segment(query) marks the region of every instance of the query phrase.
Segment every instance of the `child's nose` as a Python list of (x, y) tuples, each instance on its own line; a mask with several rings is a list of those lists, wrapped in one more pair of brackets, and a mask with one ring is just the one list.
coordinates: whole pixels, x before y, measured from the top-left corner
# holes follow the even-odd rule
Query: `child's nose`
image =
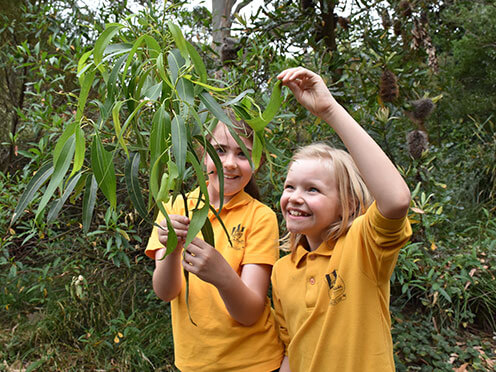
[(296, 189), (290, 194), (289, 198), (289, 202), (290, 200), (291, 202), (301, 204), (303, 201), (301, 193), (298, 189)]
[(236, 163), (234, 154), (229, 154), (228, 152), (224, 158), (223, 164), (225, 168), (229, 168), (231, 169), (236, 167)]

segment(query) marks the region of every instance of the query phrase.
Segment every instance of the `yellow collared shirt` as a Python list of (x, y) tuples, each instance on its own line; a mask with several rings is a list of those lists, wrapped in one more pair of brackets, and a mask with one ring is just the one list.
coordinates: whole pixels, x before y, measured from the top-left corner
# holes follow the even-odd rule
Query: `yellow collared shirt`
[[(190, 322), (185, 301), (185, 283), (183, 279), (183, 288), (179, 296), (171, 301), (171, 307), (175, 354), (175, 364), (182, 372), (193, 371), (217, 371), (262, 372), (271, 371), (279, 368), (283, 355), (283, 347), (277, 335), (274, 318), (268, 297), (264, 312), (260, 318), (253, 326), (247, 327), (241, 325), (231, 318), (216, 288), (209, 283), (204, 282), (194, 275), (189, 275), (189, 297), (190, 313), (197, 327)], [(215, 237), (215, 247), (239, 275), (243, 264), (264, 264), (273, 265), (278, 256), (278, 227), (276, 215), (270, 208), (241, 191), (232, 198), (221, 210), (220, 216), (231, 238), (232, 247), (223, 228), (211, 210), (209, 214)], [(154, 227), (145, 252), (149, 257), (154, 258), (156, 250), (163, 248), (158, 239), (156, 228)], [(173, 206), (167, 204), (166, 209), (171, 214), (185, 214), (183, 201), (179, 196)], [(188, 195), (188, 209), (193, 209), (196, 205), (199, 193), (197, 189)], [(164, 216), (158, 215), (157, 222), (162, 220)]]
[(390, 330), (391, 325), (389, 312), (390, 278), (395, 266), (400, 248), (406, 243), (411, 235), (411, 229), (407, 218), (394, 220), (382, 217), (374, 202), (367, 212), (354, 221), (347, 234), (339, 239), (332, 248), (325, 242), (312, 253), (299, 246), (294, 254), (283, 257), (275, 264), (272, 275), (272, 293), (280, 335), (285, 344), (292, 372), (394, 372), (393, 348)]

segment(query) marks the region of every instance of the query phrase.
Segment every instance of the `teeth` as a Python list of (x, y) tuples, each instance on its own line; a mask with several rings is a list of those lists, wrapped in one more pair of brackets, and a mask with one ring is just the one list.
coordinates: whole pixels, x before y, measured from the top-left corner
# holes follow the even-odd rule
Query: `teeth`
[(289, 213), (290, 215), (295, 216), (302, 216), (307, 215), (299, 211), (294, 210), (290, 210)]
[(225, 175), (224, 178), (229, 179), (233, 179), (237, 177), (235, 176), (229, 176)]

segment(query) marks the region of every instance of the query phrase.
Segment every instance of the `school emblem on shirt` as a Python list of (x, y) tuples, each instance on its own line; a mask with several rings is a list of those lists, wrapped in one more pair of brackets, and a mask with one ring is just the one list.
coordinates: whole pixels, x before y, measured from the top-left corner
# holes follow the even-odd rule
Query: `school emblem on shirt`
[(238, 224), (239, 225), (233, 227), (231, 231), (231, 239), (233, 244), (232, 248), (239, 250), (244, 248), (244, 235), (245, 227)]
[(335, 305), (342, 301), (346, 299), (345, 286), (344, 280), (337, 273), (335, 269), (331, 274), (327, 274), (325, 275), (327, 283), (329, 288), (328, 292), (330, 297), (330, 304)]

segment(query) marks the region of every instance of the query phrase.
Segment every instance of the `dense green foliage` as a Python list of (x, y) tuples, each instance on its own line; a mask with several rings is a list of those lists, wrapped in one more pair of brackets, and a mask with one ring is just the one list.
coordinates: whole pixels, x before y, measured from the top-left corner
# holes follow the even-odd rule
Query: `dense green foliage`
[[(355, 1), (350, 15), (329, 17), (347, 2), (322, 1), (291, 2), (274, 0), (250, 19), (238, 18), (232, 30), (240, 32), (232, 63), (220, 61), (208, 43), (212, 13), (202, 5), (188, 11), (181, 2), (151, 3), (141, 11), (127, 33), (116, 34), (110, 43), (130, 42), (147, 33), (157, 38), (168, 31), (166, 19), (178, 24), (205, 64), (208, 87), (230, 86), (222, 95), (226, 99), (248, 91), (253, 103), (267, 108), (276, 74), (286, 67), (304, 65), (324, 76), (332, 92), (387, 152), (409, 183), (413, 197), (410, 217), (415, 231), (411, 243), (402, 250), (393, 278), (391, 304), (397, 371), (489, 371), (495, 369), (496, 337), (496, 213), (494, 200), (496, 191), (496, 141), (495, 126), (496, 44), (495, 7), (491, 1), (383, 1)], [(25, 0), (20, 2), (7, 1), (0, 5), (0, 81), (2, 88), (0, 203), (0, 327), (0, 362), (4, 369), (51, 370), (174, 370), (168, 305), (157, 299), (151, 288), (152, 263), (142, 254), (151, 227), (135, 210), (126, 187), (126, 151), (115, 132), (114, 102), (123, 102), (116, 111), (123, 122), (135, 109), (128, 102), (139, 102), (141, 96), (114, 95), (109, 103), (108, 79), (90, 81), (85, 111), (77, 112), (82, 87), (80, 58), (93, 47), (108, 23), (122, 23), (130, 11), (125, 0), (96, 12), (75, 2)], [(99, 125), (103, 152), (113, 153), (116, 160), (115, 209), (103, 201), (104, 191), (95, 191), (94, 218), (84, 220), (86, 182), (77, 182), (63, 199), (70, 182), (54, 189), (55, 199), (46, 206), (53, 219), (33, 218), (49, 182), (30, 195), (32, 202), (22, 208), (24, 213), (11, 225), (12, 215), (33, 177), (41, 177), (63, 132), (80, 114), (88, 144)], [(284, 105), (265, 130), (263, 139), (275, 154), (268, 156), (258, 176), (264, 201), (276, 210), (288, 157), (296, 146), (323, 139), (341, 147), (331, 130), (306, 112), (283, 90)], [(164, 101), (145, 104), (135, 131), (129, 132), (125, 144), (138, 153), (147, 147), (154, 114)], [(150, 160), (144, 151), (137, 176), (145, 192), (150, 188)], [(147, 69), (145, 52), (129, 63), (135, 77)], [(81, 179), (90, 180), (90, 160), (83, 163)], [(142, 86), (149, 86), (148, 99), (155, 83), (148, 79)], [(160, 49), (167, 53), (166, 39)]]

